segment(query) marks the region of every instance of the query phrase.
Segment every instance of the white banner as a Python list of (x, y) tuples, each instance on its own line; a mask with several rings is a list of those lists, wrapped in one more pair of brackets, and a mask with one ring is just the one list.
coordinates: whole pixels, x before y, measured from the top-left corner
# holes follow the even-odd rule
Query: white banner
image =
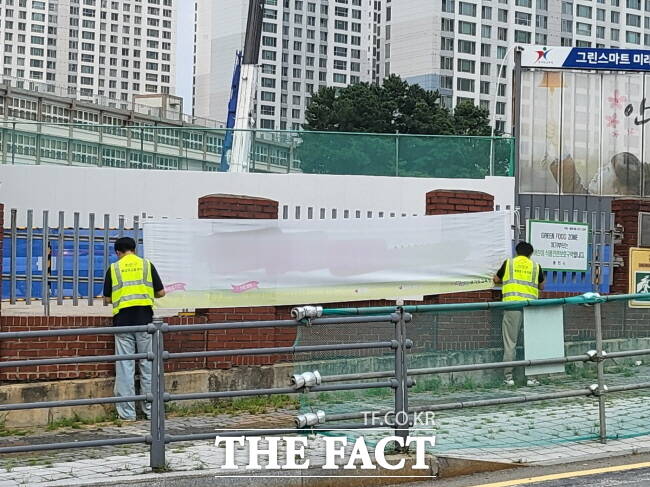
[(157, 302), (160, 306), (168, 308), (221, 307), (309, 304), (377, 299), (405, 298), (435, 294), (488, 289), (492, 287), (492, 276), (511, 252), (510, 212), (485, 212), (469, 214), (364, 220), (323, 220), (301, 221), (266, 220), (165, 220), (146, 222), (144, 226), (144, 248), (146, 257), (154, 263), (166, 287), (167, 296)]

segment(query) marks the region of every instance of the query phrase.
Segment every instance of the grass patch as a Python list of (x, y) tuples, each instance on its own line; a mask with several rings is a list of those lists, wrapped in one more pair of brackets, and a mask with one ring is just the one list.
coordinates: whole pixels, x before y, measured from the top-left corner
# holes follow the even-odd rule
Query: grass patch
[(208, 402), (202, 402), (186, 405), (180, 405), (176, 403), (172, 403), (166, 404), (166, 412), (171, 417), (179, 417), (203, 415), (235, 414), (245, 412), (252, 414), (258, 414), (270, 412), (283, 408), (297, 409), (299, 406), (299, 400), (286, 395), (272, 395), (270, 396), (261, 396), (245, 398), (236, 398), (232, 400), (220, 400)]
[(112, 412), (92, 418), (82, 418), (75, 412), (72, 417), (62, 418), (51, 421), (46, 427), (47, 431), (52, 431), (63, 428), (81, 429), (84, 425), (92, 425), (100, 423), (107, 423), (112, 422), (119, 425), (121, 422), (118, 417), (116, 411), (110, 411)]
[(6, 414), (0, 418), (0, 437), (19, 436), (25, 436), (32, 431), (28, 429), (22, 429), (6, 428)]

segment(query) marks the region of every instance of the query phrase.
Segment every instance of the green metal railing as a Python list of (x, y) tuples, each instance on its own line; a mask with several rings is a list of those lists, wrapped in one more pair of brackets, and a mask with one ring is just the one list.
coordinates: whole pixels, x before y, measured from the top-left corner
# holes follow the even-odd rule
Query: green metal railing
[[(484, 137), (292, 131), (253, 130), (245, 132), (251, 135), (248, 167), (250, 172), (298, 172), (323, 174), (482, 179), (487, 176), (514, 176), (514, 138)], [(0, 123), (0, 164), (47, 164), (152, 169), (218, 171), (226, 142), (227, 129), (187, 126), (107, 125), (84, 123), (60, 123), (8, 120)]]

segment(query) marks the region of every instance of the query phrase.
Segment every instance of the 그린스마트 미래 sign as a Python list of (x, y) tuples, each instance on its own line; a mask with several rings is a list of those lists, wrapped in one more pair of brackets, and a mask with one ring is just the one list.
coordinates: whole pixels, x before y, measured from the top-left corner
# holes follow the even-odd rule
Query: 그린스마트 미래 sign
[(534, 249), (533, 258), (544, 270), (573, 271), (586, 272), (588, 268), (589, 225), (585, 223), (544, 221), (538, 220), (528, 220), (528, 239)]

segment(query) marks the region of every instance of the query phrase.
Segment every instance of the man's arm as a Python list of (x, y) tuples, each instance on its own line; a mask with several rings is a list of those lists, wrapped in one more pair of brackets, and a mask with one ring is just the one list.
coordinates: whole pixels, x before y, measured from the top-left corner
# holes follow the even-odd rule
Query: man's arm
[(493, 276), (493, 280), (494, 284), (501, 284), (503, 281), (503, 277), (505, 273), (505, 271), (506, 261), (505, 260), (500, 268), (497, 272), (495, 276)]
[(545, 277), (544, 272), (542, 267), (540, 265), (539, 269), (538, 288), (541, 292), (542, 291), (544, 290), (545, 282)]
[(105, 275), (103, 290), (103, 296), (104, 304), (107, 305), (112, 303), (112, 282), (110, 270), (110, 266)]
[(156, 269), (152, 263), (151, 267), (152, 271), (152, 282), (154, 290), (154, 295), (156, 298), (160, 298), (164, 297), (166, 293), (165, 294), (164, 286)]

